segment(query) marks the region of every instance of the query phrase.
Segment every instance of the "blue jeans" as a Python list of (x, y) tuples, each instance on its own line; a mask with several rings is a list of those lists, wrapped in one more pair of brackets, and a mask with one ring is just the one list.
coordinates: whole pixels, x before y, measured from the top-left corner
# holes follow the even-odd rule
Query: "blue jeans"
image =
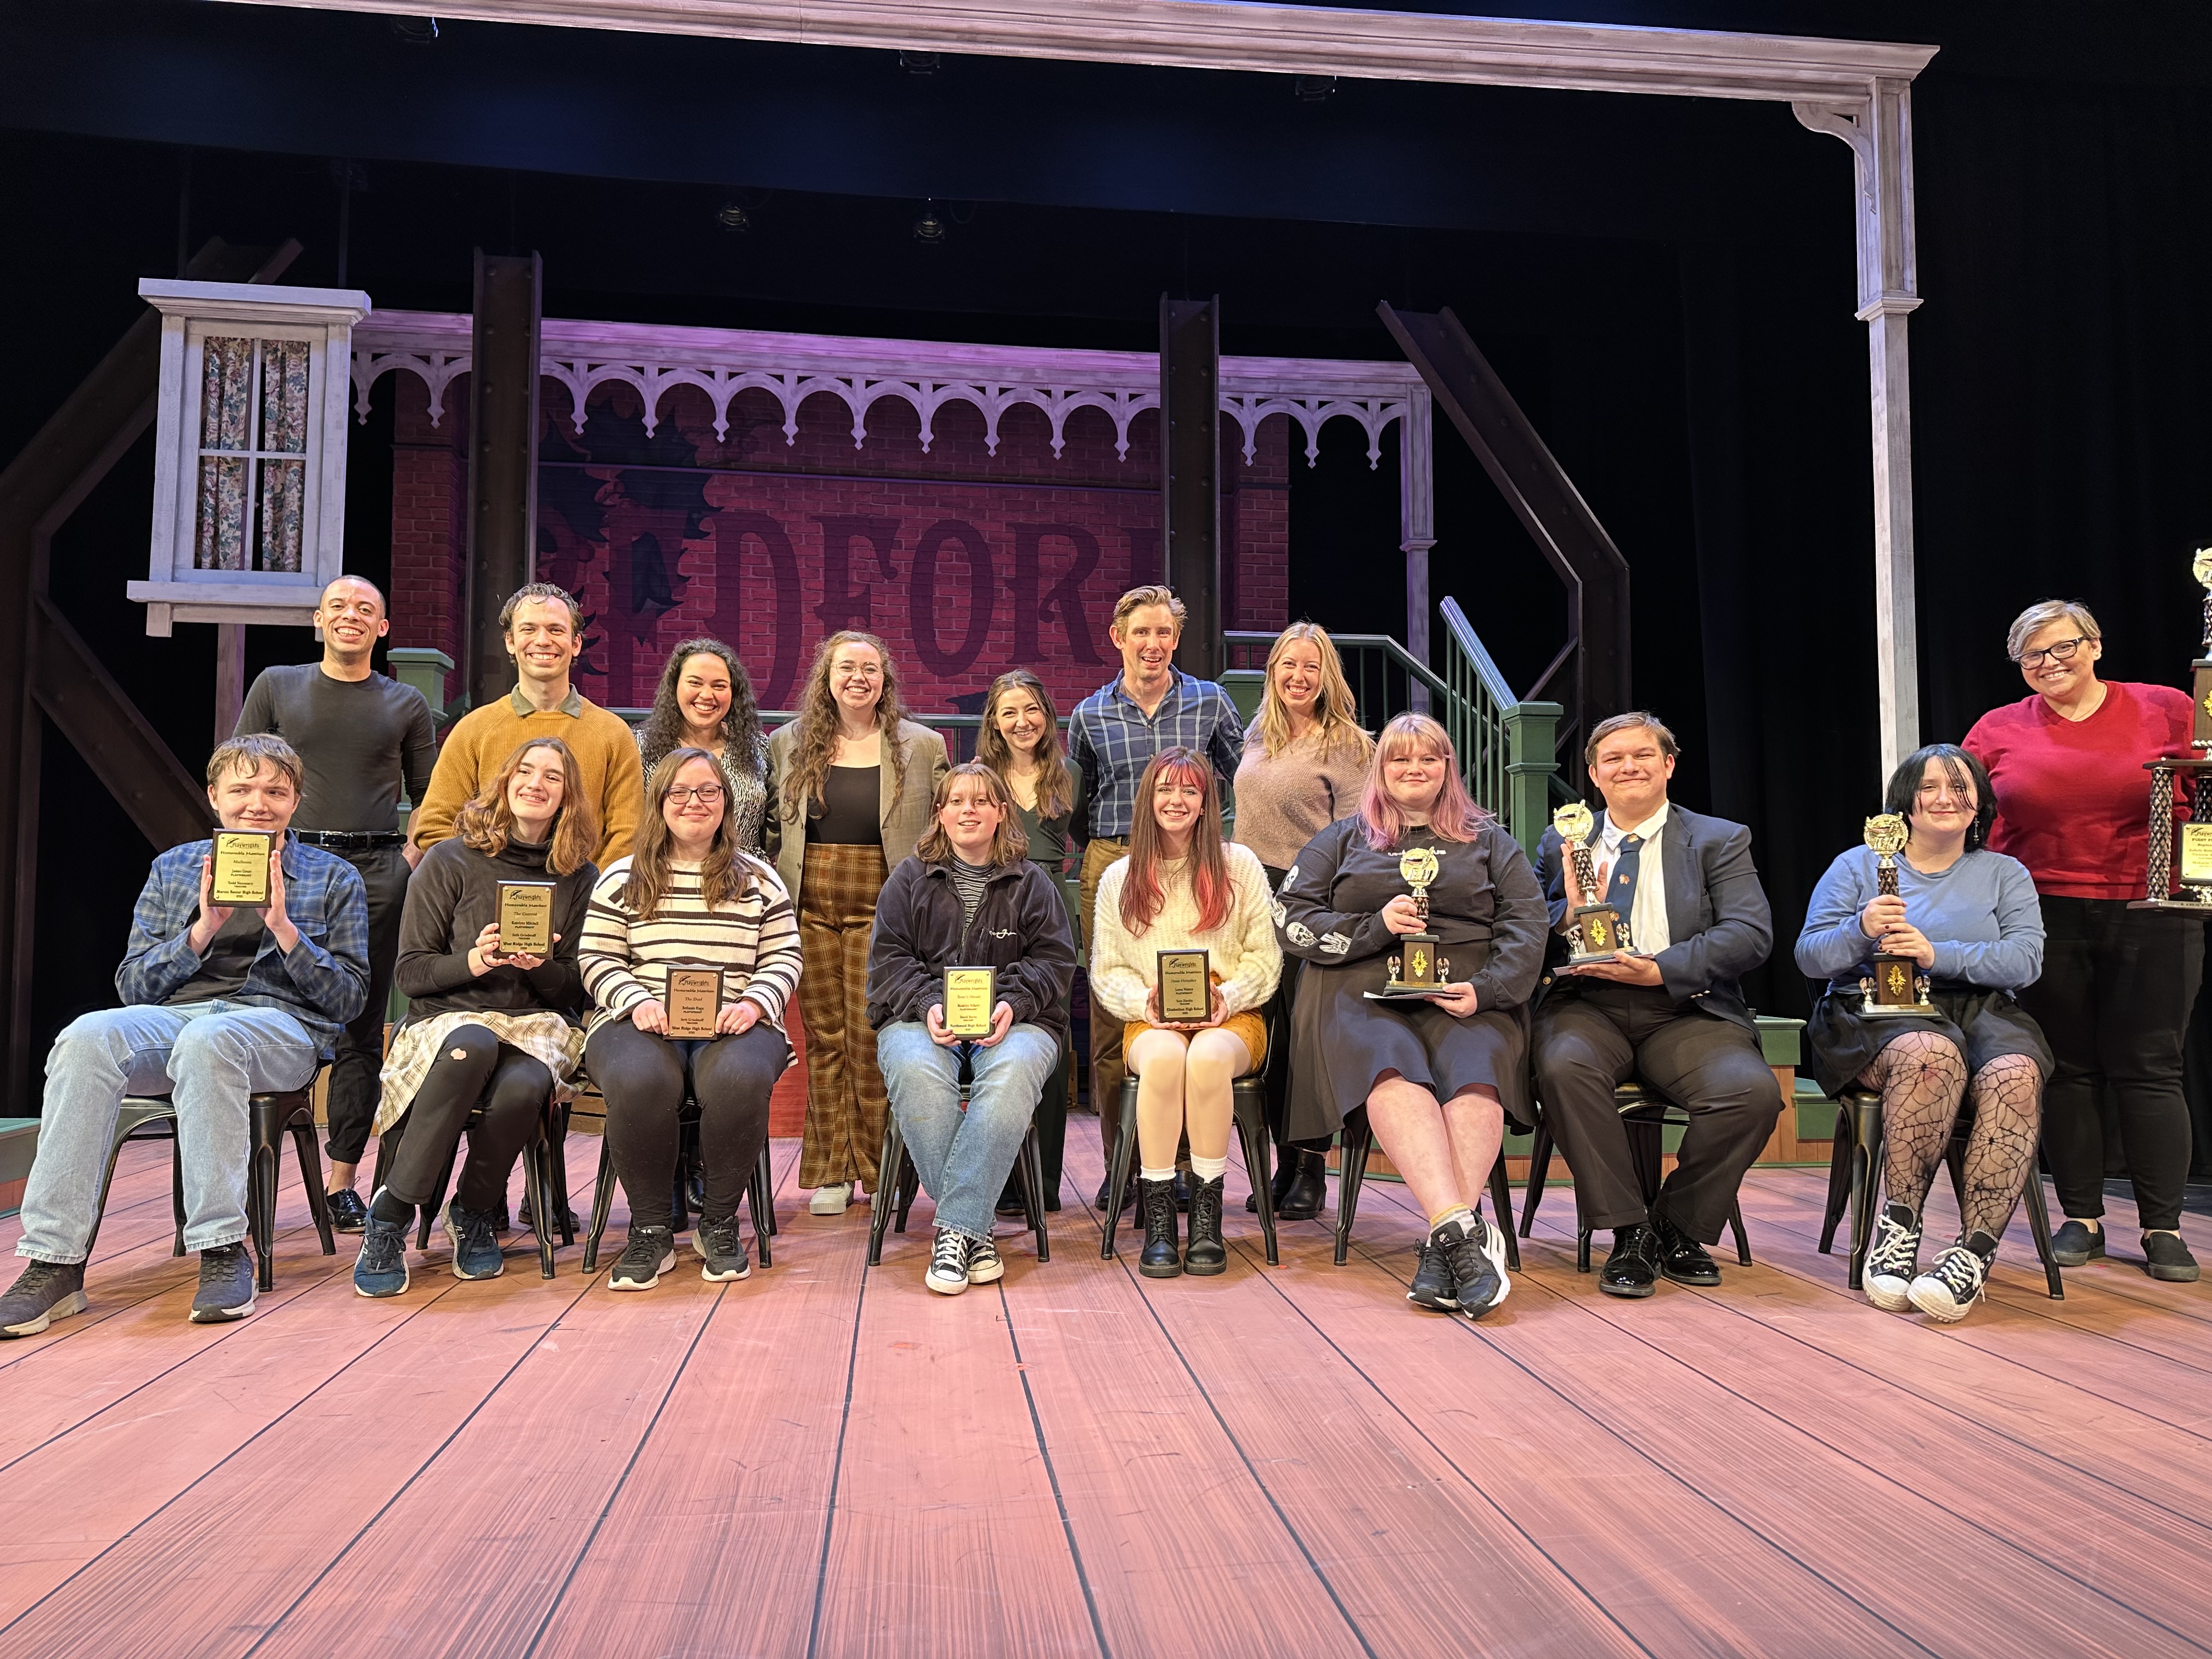
[(238, 1243), (246, 1237), (251, 1092), (304, 1088), (316, 1074), (317, 1042), (291, 1015), (277, 1010), (216, 1000), (176, 1006), (134, 1006), (84, 1014), (62, 1030), (50, 1052), (38, 1148), (21, 1206), (24, 1231), (16, 1254), (58, 1264), (83, 1261), (95, 1224), (121, 1103), (126, 1097), (170, 1094), (174, 1103), (186, 1222), (183, 1242), (189, 1250), (207, 1250)]
[[(937, 1044), (920, 1021), (887, 1024), (877, 1033), (877, 1057), (890, 1100), (924, 1188), (937, 1203), (935, 1224), (976, 1240), (990, 1238), (995, 1206), (1060, 1053), (1052, 1034), (1032, 1024), (1018, 1024), (993, 1048), (963, 1045), (972, 1059), (973, 1085), (966, 1112), (962, 1111), (957, 1079), (961, 1050)], [(880, 1177), (888, 1188), (894, 1174), (886, 1170)]]

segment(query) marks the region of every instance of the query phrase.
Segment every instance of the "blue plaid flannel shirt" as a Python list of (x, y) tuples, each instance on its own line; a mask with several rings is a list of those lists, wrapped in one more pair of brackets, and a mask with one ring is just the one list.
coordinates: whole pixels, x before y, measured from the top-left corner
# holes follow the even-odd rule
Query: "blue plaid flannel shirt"
[(1126, 838), (1133, 817), (1135, 792), (1146, 766), (1156, 754), (1170, 747), (1183, 746), (1210, 758), (1224, 795), (1243, 757), (1244, 723), (1225, 690), (1217, 683), (1202, 680), (1176, 669), (1172, 685), (1151, 719), (1129, 696), (1120, 676), (1081, 702), (1073, 716), (1070, 750), (1090, 781), (1088, 837)]
[[(362, 878), (348, 860), (320, 849), (302, 845), (286, 836), (281, 855), (287, 913), (301, 937), (290, 953), (280, 953), (266, 933), (242, 990), (225, 1000), (280, 1010), (295, 1016), (328, 1059), (344, 1025), (364, 1008), (369, 981), (366, 900)], [(202, 840), (173, 848), (155, 858), (135, 909), (125, 956), (114, 978), (125, 1005), (160, 1006), (192, 979), (201, 965), (186, 937), (198, 909), (201, 864), (211, 851), (212, 841)]]

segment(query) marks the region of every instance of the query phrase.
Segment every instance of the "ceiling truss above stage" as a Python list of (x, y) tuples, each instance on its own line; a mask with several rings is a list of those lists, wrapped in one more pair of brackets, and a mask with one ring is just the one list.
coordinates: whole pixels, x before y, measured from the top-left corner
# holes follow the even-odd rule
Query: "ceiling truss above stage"
[[(1046, 349), (657, 326), (547, 319), (542, 326), (541, 372), (569, 390), (575, 431), (584, 430), (591, 393), (606, 384), (629, 385), (641, 398), (646, 434), (655, 433), (668, 395), (676, 386), (694, 386), (711, 402), (716, 439), (726, 440), (732, 403), (746, 389), (765, 392), (781, 404), (787, 444), (795, 444), (801, 404), (818, 393), (836, 397), (850, 413), (854, 448), (865, 446), (870, 410), (888, 398), (915, 410), (923, 452), (930, 451), (939, 410), (964, 402), (982, 415), (988, 452), (996, 454), (1005, 412), (1024, 404), (1040, 410), (1049, 422), (1053, 455), (1063, 453), (1067, 423), (1078, 409), (1097, 409), (1113, 424), (1117, 456), (1127, 460), (1134, 417), (1159, 405), (1158, 356), (1148, 353)], [(1254, 461), (1261, 424), (1272, 415), (1286, 416), (1305, 434), (1308, 465), (1317, 465), (1321, 429), (1330, 419), (1352, 419), (1365, 433), (1370, 468), (1380, 464), (1382, 433), (1430, 396), (1417, 371), (1407, 363), (1224, 356), (1221, 365), (1221, 410), (1239, 426), (1246, 464)], [(372, 386), (386, 374), (405, 369), (425, 383), (432, 425), (441, 424), (450, 384), (470, 369), (471, 319), (462, 314), (375, 311), (355, 331), (352, 369), (357, 416), (366, 421)]]

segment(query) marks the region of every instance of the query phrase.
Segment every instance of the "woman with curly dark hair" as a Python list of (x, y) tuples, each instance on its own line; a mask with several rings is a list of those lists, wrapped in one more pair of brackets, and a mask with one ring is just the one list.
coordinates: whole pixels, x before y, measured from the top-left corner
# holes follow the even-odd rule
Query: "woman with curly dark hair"
[(797, 907), (804, 969), (800, 997), (809, 1089), (799, 1185), (816, 1189), (809, 1208), (814, 1214), (842, 1214), (858, 1185), (874, 1189), (886, 1103), (866, 998), (867, 961), (877, 901), (890, 869), (910, 855), (932, 823), (933, 791), (950, 763), (939, 734), (905, 718), (896, 671), (881, 639), (848, 629), (831, 635), (817, 652), (796, 718), (769, 739), (768, 851)]
[(723, 774), (726, 791), (726, 811), (740, 849), (761, 854), (767, 789), (768, 748), (750, 678), (732, 647), (715, 638), (702, 636), (683, 641), (673, 648), (659, 679), (651, 712), (636, 733), (644, 772), (648, 775), (671, 750), (682, 745), (701, 749), (714, 757)]

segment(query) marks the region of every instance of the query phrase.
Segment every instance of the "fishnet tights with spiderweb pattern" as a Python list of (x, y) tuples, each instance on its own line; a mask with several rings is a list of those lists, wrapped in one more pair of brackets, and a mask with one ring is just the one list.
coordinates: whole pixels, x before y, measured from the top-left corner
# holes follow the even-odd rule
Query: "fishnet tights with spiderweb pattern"
[[(1965, 1061), (1955, 1045), (1938, 1032), (1906, 1031), (1884, 1046), (1860, 1080), (1883, 1093), (1884, 1182), (1888, 1200), (1921, 1212), (1935, 1174), (1948, 1149), (1960, 1104), (1967, 1085)], [(2001, 1237), (2033, 1168), (2039, 1130), (2041, 1081), (2035, 1062), (2023, 1055), (2002, 1055), (1985, 1064), (1971, 1079), (1974, 1111), (1962, 1160), (1962, 1231)]]

